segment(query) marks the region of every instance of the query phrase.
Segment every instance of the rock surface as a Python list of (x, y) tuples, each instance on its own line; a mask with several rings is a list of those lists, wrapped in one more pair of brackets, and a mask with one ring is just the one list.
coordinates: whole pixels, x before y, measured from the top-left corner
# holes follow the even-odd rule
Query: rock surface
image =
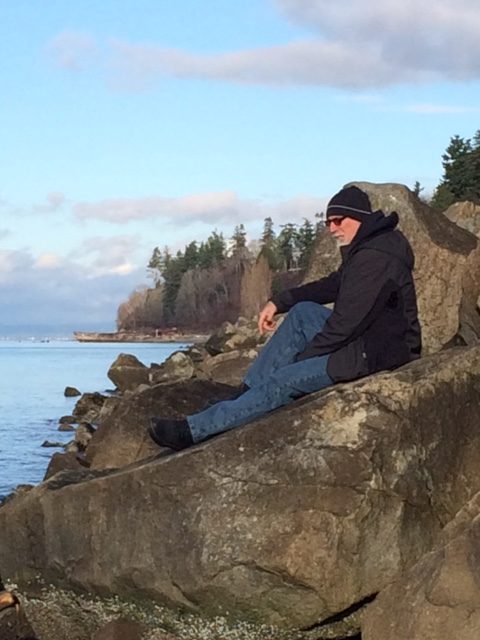
[[(151, 597), (166, 604), (196, 610), (204, 614), (225, 614), (293, 627), (308, 627), (384, 589), (440, 541), (442, 528), (480, 488), (480, 347), (447, 351), (409, 365), (393, 373), (378, 375), (312, 395), (254, 423), (172, 456), (140, 460), (122, 470), (79, 478), (57, 476), (0, 508), (0, 565), (8, 576), (26, 587), (40, 575), (49, 583), (138, 598)], [(154, 401), (153, 389), (134, 396), (130, 414), (118, 415), (117, 427), (110, 426), (113, 439), (117, 428), (142, 432), (141, 420), (135, 421), (136, 409)], [(127, 462), (139, 457), (138, 436), (123, 453)]]
[(457, 202), (450, 206), (444, 213), (447, 218), (459, 226), (465, 229), (478, 237), (480, 236), (480, 205), (468, 201), (463, 202)]
[(221, 353), (215, 356), (206, 358), (198, 367), (201, 372), (203, 372), (208, 379), (233, 386), (240, 386), (243, 381), (243, 377), (257, 355), (258, 351), (253, 348), (248, 350), (237, 350)]
[[(397, 184), (378, 184), (359, 182), (354, 184), (368, 193), (374, 209), (381, 209), (386, 213), (397, 211), (400, 220), (399, 227), (410, 241), (416, 257), (415, 278), (418, 300), (419, 314), (423, 333), (424, 353), (431, 353), (456, 340), (464, 344), (477, 344), (480, 336), (480, 316), (477, 310), (477, 300), (480, 293), (480, 252), (477, 237), (454, 224), (444, 215), (434, 211), (415, 196), (407, 187)], [(339, 265), (339, 255), (335, 253), (331, 239), (325, 233), (317, 242), (312, 262), (304, 281), (310, 281), (326, 275)]]
[(383, 640), (388, 637), (397, 640), (471, 640), (480, 636), (480, 492), (470, 502), (445, 529), (442, 536), (443, 542), (433, 551), (427, 554), (398, 581), (381, 592), (374, 604), (370, 606), (364, 616), (362, 627), (364, 640)]
[(66, 397), (76, 397), (81, 395), (81, 393), (77, 388), (69, 386), (67, 386), (64, 391), (65, 398)]
[(108, 377), (116, 386), (121, 391), (125, 391), (134, 389), (142, 384), (148, 383), (149, 379), (149, 369), (136, 356), (122, 353), (116, 359), (108, 371)]

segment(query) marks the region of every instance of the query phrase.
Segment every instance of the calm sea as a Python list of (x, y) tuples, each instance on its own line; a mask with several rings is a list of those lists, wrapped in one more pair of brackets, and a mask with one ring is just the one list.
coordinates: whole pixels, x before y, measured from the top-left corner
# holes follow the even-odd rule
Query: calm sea
[(65, 386), (73, 386), (84, 392), (111, 390), (114, 386), (107, 376), (108, 369), (120, 352), (136, 355), (145, 365), (163, 362), (172, 352), (188, 346), (184, 344), (134, 343), (79, 343), (72, 341), (31, 342), (27, 341), (0, 341), (0, 496), (7, 494), (18, 484), (37, 483), (42, 480), (52, 453), (63, 449), (41, 448), (43, 441), (69, 442), (73, 434), (58, 432), (58, 420), (63, 415), (71, 415), (77, 398), (64, 398)]

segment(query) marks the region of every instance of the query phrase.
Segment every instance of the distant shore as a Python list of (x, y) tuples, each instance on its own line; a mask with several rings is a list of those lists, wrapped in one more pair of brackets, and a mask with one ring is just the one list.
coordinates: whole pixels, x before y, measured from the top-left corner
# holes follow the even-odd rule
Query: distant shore
[(177, 342), (200, 343), (205, 342), (208, 338), (210, 334), (190, 333), (185, 333), (171, 330), (165, 331), (156, 330), (151, 332), (133, 331), (105, 332), (83, 332), (77, 331), (73, 334), (75, 339), (79, 342), (133, 342), (170, 343)]

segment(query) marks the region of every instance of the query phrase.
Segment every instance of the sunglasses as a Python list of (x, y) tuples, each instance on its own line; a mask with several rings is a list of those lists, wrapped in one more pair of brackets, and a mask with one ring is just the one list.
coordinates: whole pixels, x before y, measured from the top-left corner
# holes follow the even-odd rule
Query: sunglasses
[(341, 216), (343, 217), (330, 218), (325, 221), (325, 225), (329, 228), (332, 224), (337, 227), (341, 225), (346, 216)]

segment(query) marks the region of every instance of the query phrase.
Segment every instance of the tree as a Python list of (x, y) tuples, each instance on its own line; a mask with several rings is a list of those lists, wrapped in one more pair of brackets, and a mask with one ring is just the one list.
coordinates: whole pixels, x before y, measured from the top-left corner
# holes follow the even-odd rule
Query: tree
[(419, 181), (417, 181), (419, 180), (415, 181), (413, 188), (413, 193), (418, 197), (420, 197), (421, 192), (424, 190)]
[(278, 252), (278, 248), (276, 240), (276, 235), (274, 229), (274, 224), (271, 217), (264, 218), (264, 225), (261, 240), (261, 250), (260, 254), (265, 257), (271, 270), (276, 271), (280, 268), (281, 260)]
[(279, 256), (281, 260), (282, 267), (287, 271), (295, 266), (296, 259), (298, 256), (296, 250), (297, 229), (297, 225), (292, 223), (288, 223), (282, 226), (282, 230), (279, 234), (277, 244)]
[(305, 218), (301, 227), (297, 231), (295, 239), (295, 245), (299, 253), (298, 266), (305, 269), (308, 265), (313, 248), (316, 235), (316, 230), (312, 222)]
[(444, 171), (442, 179), (435, 192), (430, 205), (437, 209), (442, 211), (456, 201), (463, 200), (470, 200), (474, 202), (480, 202), (480, 130), (473, 136), (473, 141), (469, 139), (464, 139), (457, 135), (453, 136), (442, 158), (442, 162)]
[(153, 251), (149, 262), (147, 266), (147, 271), (148, 275), (152, 278), (156, 287), (160, 285), (162, 274), (162, 266), (163, 268), (162, 259), (162, 255), (157, 245)]
[(191, 269), (195, 269), (199, 263), (199, 249), (195, 240), (185, 247), (184, 258), (184, 266), (186, 272)]
[(201, 243), (199, 250), (198, 266), (203, 269), (208, 268), (225, 260), (226, 244), (223, 235), (215, 230), (211, 234), (207, 239), (207, 241)]
[(240, 224), (235, 227), (233, 235), (231, 239), (232, 244), (231, 246), (232, 256), (242, 251), (246, 246), (246, 233), (244, 225)]

